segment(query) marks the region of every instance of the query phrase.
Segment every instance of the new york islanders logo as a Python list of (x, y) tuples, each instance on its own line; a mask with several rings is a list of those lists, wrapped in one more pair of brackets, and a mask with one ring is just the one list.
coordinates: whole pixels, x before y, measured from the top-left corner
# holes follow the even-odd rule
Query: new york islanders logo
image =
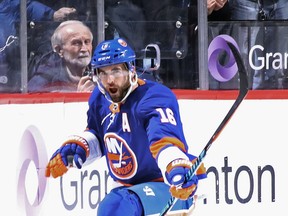
[(114, 176), (118, 178), (123, 180), (132, 178), (135, 174), (137, 170), (138, 166), (135, 154), (134, 153), (123, 138), (119, 137), (117, 134), (113, 133), (107, 133), (104, 137), (106, 147), (107, 151), (107, 157), (110, 169)]

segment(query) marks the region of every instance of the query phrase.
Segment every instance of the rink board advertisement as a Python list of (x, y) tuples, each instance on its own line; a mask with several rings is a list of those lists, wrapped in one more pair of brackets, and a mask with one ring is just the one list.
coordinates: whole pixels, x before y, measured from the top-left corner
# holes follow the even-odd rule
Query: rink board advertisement
[[(72, 168), (62, 177), (56, 179), (44, 177), (45, 167), (50, 157), (68, 135), (81, 132), (86, 127), (86, 118), (87, 102), (44, 102), (36, 103), (0, 104), (1, 157), (1, 182), (0, 186), (2, 203), (1, 214), (5, 214), (21, 216), (43, 216), (60, 215), (64, 216), (96, 215), (97, 207), (99, 202), (109, 190), (109, 180), (106, 165), (103, 159), (81, 169)], [(244, 100), (228, 124), (217, 139), (212, 145), (204, 161), (208, 172), (208, 179), (200, 185), (198, 192), (199, 196), (193, 216), (204, 216), (219, 215), (223, 216), (238, 215), (285, 215), (288, 211), (288, 174), (287, 170), (288, 158), (284, 149), (287, 142), (288, 100), (275, 99), (269, 100), (248, 99)], [(234, 101), (233, 99), (203, 99), (199, 100), (185, 99), (178, 99), (185, 133), (192, 154), (198, 155), (206, 144), (227, 113)]]

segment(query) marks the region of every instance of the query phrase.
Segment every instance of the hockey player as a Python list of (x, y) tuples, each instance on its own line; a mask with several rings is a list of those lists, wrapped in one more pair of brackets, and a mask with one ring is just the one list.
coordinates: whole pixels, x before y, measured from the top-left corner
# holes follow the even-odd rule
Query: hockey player
[(80, 135), (73, 135), (53, 154), (46, 168), (46, 176), (60, 177), (67, 172), (69, 164), (68, 157), (73, 156), (74, 164), (80, 169), (82, 165), (89, 164), (105, 155), (109, 173), (117, 186), (108, 193), (100, 203), (98, 208), (97, 215), (102, 216), (138, 216), (159, 214), (166, 205), (171, 195), (179, 199), (169, 213), (176, 212), (187, 212), (192, 209), (193, 200), (198, 184), (198, 180), (206, 178), (206, 171), (203, 164), (190, 181), (186, 182), (184, 176), (193, 164), (194, 156), (188, 153), (188, 146), (184, 136), (177, 99), (170, 89), (161, 84), (151, 81), (138, 79), (135, 67), (135, 53), (124, 39), (119, 38), (102, 42), (96, 47), (92, 61), (92, 66), (94, 70), (94, 77), (97, 84), (89, 99), (89, 108), (87, 112), (87, 129)]

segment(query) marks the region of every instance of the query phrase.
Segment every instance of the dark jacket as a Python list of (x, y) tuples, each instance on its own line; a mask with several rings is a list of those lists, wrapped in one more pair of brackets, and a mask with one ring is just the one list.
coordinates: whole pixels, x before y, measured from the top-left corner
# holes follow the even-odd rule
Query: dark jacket
[(68, 75), (66, 67), (62, 59), (57, 53), (51, 51), (42, 57), (37, 64), (33, 67), (32, 75), (28, 83), (28, 92), (60, 92), (77, 91), (77, 87), (78, 83), (73, 83), (70, 79)]

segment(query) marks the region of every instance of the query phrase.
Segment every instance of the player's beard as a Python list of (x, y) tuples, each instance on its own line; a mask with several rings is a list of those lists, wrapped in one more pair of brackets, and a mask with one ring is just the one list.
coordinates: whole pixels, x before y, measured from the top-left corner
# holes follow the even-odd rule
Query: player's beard
[(63, 55), (64, 58), (67, 63), (68, 64), (73, 65), (80, 68), (84, 68), (87, 67), (87, 66), (90, 62), (91, 61), (91, 57), (90, 57), (89, 53), (80, 53), (77, 58), (72, 58), (70, 54), (67, 52), (66, 51)]
[(131, 84), (130, 83), (128, 79), (125, 84), (122, 86), (124, 87), (122, 87), (117, 90), (117, 94), (110, 94), (110, 91), (109, 93), (112, 101), (115, 102), (120, 102), (126, 95)]

